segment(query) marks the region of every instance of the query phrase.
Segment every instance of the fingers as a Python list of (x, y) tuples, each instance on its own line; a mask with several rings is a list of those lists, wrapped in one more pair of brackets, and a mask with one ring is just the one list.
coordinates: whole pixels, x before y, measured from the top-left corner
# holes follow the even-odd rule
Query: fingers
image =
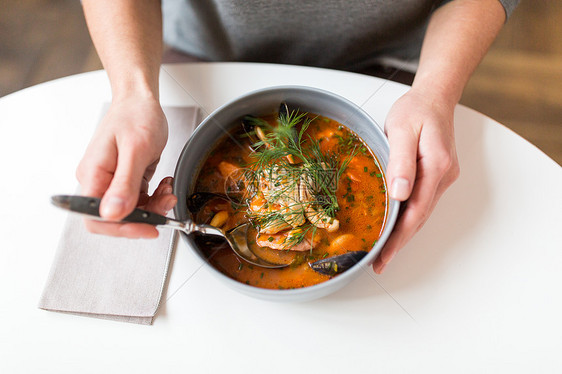
[(169, 176), (161, 180), (158, 186), (154, 192), (152, 196), (154, 197), (159, 196), (163, 194), (171, 194), (172, 192), (173, 177)]
[(429, 105), (423, 96), (410, 92), (405, 95), (394, 104), (387, 118), (385, 128), (390, 144), (390, 156), (386, 173), (390, 198), (400, 201), (407, 201), (405, 210), (399, 218), (393, 231), (381, 252), (373, 265), (375, 272), (380, 274), (397, 253), (426, 222), (441, 196), (457, 177), (459, 173), (453, 134), (453, 107), (437, 106)]
[(100, 234), (118, 237), (122, 237), (134, 239), (141, 238), (154, 238), (158, 237), (158, 230), (154, 226), (146, 224), (130, 223), (115, 223), (95, 221), (87, 219), (84, 219), (84, 223), (88, 231), (95, 234)]
[[(101, 234), (118, 237), (135, 238), (156, 238), (158, 235), (158, 230), (152, 225), (133, 223), (116, 223), (96, 221), (85, 219), (85, 225), (88, 230), (93, 233)], [(141, 208), (154, 212), (158, 214), (165, 215), (175, 206), (177, 199), (172, 193), (172, 186), (173, 178), (167, 177), (162, 180), (152, 196), (147, 198), (147, 204)]]
[[(77, 170), (77, 175), (83, 195), (101, 197), (100, 215), (107, 220), (116, 221), (120, 220), (130, 213), (136, 206), (148, 206), (160, 213), (175, 200), (173, 196), (161, 197), (154, 201), (148, 194), (148, 183), (154, 172), (161, 153), (166, 143), (168, 133), (167, 122), (158, 101), (151, 97), (130, 95), (113, 101), (109, 110), (100, 123)], [(101, 222), (87, 221), (86, 227), (92, 232), (116, 236), (135, 237), (157, 237), (157, 231), (153, 226), (134, 224), (112, 224)]]
[(81, 193), (86, 196), (101, 197), (109, 186), (113, 177), (113, 172), (115, 168), (117, 156), (117, 151), (114, 143), (103, 141), (98, 142), (94, 141), (88, 147), (76, 171), (76, 175), (81, 187)]
[(119, 220), (123, 218), (133, 210), (137, 204), (143, 183), (143, 179), (145, 171), (151, 162), (146, 156), (143, 147), (132, 143), (120, 145), (116, 169), (110, 184), (102, 199), (100, 207), (100, 215), (107, 220)]
[(177, 198), (172, 193), (172, 187), (173, 177), (167, 177), (162, 180), (151, 198), (146, 206), (146, 209), (157, 213), (163, 215), (167, 215), (170, 210), (175, 206), (177, 202)]
[[(429, 157), (428, 158), (420, 160), (418, 174), (414, 189), (403, 213), (399, 218), (397, 223), (392, 233), (383, 249), (373, 264), (373, 268), (376, 273), (381, 274), (384, 270), (387, 264), (393, 259), (396, 254), (423, 226), (431, 214), (440, 198), (449, 186), (457, 179), (459, 174), (456, 160), (446, 168), (437, 166), (444, 163), (442, 156), (438, 161)], [(438, 154), (433, 157), (439, 157)]]
[(424, 181), (422, 177), (416, 181), (416, 185), (410, 199), (406, 202), (407, 206), (403, 213), (399, 218), (391, 235), (373, 265), (373, 268), (376, 273), (381, 274), (386, 266), (394, 257), (399, 250), (407, 243), (423, 224), (427, 219), (432, 210), (435, 205), (435, 189), (431, 187), (431, 182)]
[(419, 130), (420, 126), (412, 126), (404, 119), (400, 117), (389, 117), (385, 125), (385, 127), (390, 146), (390, 155), (387, 170), (387, 176), (389, 184), (389, 194), (391, 198), (400, 201), (405, 201), (410, 195), (413, 189), (416, 173), (417, 154), (419, 138)]

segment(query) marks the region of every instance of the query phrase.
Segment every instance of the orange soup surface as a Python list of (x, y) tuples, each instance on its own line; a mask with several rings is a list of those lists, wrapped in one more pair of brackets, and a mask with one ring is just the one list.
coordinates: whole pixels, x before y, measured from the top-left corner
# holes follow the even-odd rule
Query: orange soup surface
[[(242, 196), (240, 204), (219, 200), (207, 205), (192, 218), (198, 223), (217, 224), (225, 231), (243, 222), (254, 219), (254, 226), (248, 231), (248, 246), (260, 257), (274, 262), (285, 261), (291, 265), (281, 269), (269, 269), (250, 264), (234, 254), (228, 246), (207, 238), (197, 237), (195, 241), (212, 265), (226, 275), (240, 282), (257, 287), (275, 289), (290, 289), (310, 286), (328, 280), (333, 276), (318, 273), (308, 265), (318, 260), (355, 251), (370, 251), (382, 233), (387, 212), (387, 196), (384, 176), (375, 155), (359, 137), (340, 123), (319, 115), (306, 114), (303, 118), (308, 121), (303, 131), (303, 120), (296, 125), (293, 134), (301, 133), (301, 145), (303, 149), (313, 143), (323, 155), (329, 155), (334, 161), (337, 179), (329, 184), (333, 189), (328, 209), (319, 204), (314, 213), (325, 209), (329, 221), (317, 222), (313, 216), (298, 213), (304, 229), (298, 232), (302, 235), (294, 241), (296, 251), (290, 248), (274, 249), (263, 245), (274, 245), (284, 233), (294, 232), (294, 216), (266, 198), (272, 194), (249, 187), (248, 170), (253, 172), (259, 167), (262, 174), (257, 180), (257, 185), (261, 185), (272, 171), (279, 172), (282, 168), (271, 163), (257, 166), (261, 150), (272, 153), (276, 143), (272, 136), (267, 134), (267, 130), (275, 129), (280, 125), (277, 116), (267, 116), (260, 119), (267, 122), (261, 135), (265, 137), (257, 153), (255, 140), (239, 125), (220, 141), (210, 153), (201, 168), (196, 181), (194, 192), (209, 192)], [(307, 163), (297, 157), (285, 156), (278, 159), (290, 168), (305, 167)], [(260, 213), (260, 209), (280, 209), (284, 212), (279, 222), (264, 221), (263, 217), (269, 218), (273, 216)], [(277, 224), (284, 225), (281, 232), (273, 234), (259, 234), (260, 230)], [(326, 162), (318, 162), (315, 171), (329, 169)], [(269, 186), (274, 192), (280, 183), (275, 182)], [(254, 217), (262, 217), (261, 223), (256, 226)], [(293, 190), (294, 195), (303, 197), (298, 190)], [(295, 204), (286, 204), (289, 208), (300, 207)], [(301, 175), (301, 184), (296, 186), (304, 189)], [(304, 211), (313, 205), (304, 205)], [(301, 237), (302, 243), (295, 243)], [(325, 227), (317, 227), (312, 222)]]

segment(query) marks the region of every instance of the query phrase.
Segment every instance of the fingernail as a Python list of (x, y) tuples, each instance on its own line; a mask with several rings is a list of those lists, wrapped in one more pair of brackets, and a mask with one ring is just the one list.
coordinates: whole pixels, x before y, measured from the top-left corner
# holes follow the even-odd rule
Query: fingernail
[(174, 199), (170, 199), (165, 205), (165, 211), (167, 212), (171, 210), (175, 206), (176, 202), (176, 200)]
[(102, 205), (100, 210), (100, 214), (105, 217), (109, 217), (119, 215), (123, 210), (125, 206), (125, 202), (122, 198), (112, 196), (106, 199)]
[(385, 264), (385, 265), (391, 262), (392, 260), (395, 256), (397, 252), (394, 252), (386, 259)]
[(395, 200), (404, 201), (409, 197), (410, 189), (410, 185), (409, 181), (403, 178), (395, 178), (393, 181), (390, 192), (390, 197)]
[(171, 185), (167, 185), (163, 190), (163, 194), (171, 194), (173, 190), (173, 189)]

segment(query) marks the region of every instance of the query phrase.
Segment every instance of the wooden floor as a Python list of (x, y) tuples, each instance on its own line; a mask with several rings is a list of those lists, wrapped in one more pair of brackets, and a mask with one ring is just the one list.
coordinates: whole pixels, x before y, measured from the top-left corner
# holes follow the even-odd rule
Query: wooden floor
[[(502, 31), (486, 57), (469, 82), (461, 102), (493, 118), (509, 127), (536, 145), (562, 165), (562, 2), (558, 0), (522, 0), (520, 5)], [(60, 77), (102, 68), (88, 35), (79, 0), (0, 0), (0, 97), (23, 88)]]

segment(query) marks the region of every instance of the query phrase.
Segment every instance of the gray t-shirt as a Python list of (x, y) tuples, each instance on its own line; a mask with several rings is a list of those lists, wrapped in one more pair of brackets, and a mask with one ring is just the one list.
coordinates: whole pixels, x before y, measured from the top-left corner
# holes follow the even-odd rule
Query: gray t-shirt
[[(417, 61), (425, 30), (432, 10), (450, 0), (230, 0), (164, 0), (162, 4), (164, 25), (164, 39), (167, 44), (181, 51), (211, 61), (242, 61), (269, 62), (316, 66), (358, 71), (368, 67), (383, 58), (399, 61)], [(500, 0), (508, 17), (520, 0)]]

